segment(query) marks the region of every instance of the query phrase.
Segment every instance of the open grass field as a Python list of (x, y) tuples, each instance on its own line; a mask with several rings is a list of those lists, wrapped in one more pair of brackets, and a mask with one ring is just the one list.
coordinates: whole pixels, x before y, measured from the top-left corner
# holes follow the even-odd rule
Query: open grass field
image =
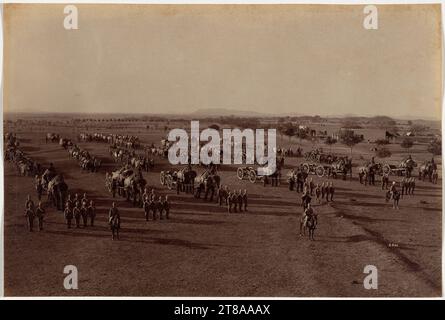
[[(336, 189), (334, 203), (313, 203), (320, 220), (313, 242), (299, 235), (299, 220), (302, 213), (301, 194), (289, 191), (284, 175), (304, 159), (287, 157), (281, 186), (273, 187), (236, 179), (236, 166), (221, 167), (222, 183), (233, 189), (247, 189), (249, 197), (248, 212), (228, 214), (226, 207), (194, 198), (189, 194), (179, 194), (160, 185), (159, 172), (171, 168), (166, 159), (155, 158), (155, 169), (143, 175), (159, 195), (169, 195), (171, 202), (171, 219), (145, 222), (142, 210), (121, 198), (116, 199), (122, 218), (121, 240), (113, 242), (107, 222), (109, 208), (113, 199), (104, 186), (105, 174), (120, 167), (110, 157), (107, 144), (93, 142), (77, 144), (104, 160), (98, 173), (82, 172), (78, 165), (58, 143), (45, 143), (46, 132), (56, 132), (75, 141), (78, 129), (27, 124), (12, 128), (20, 140), (22, 150), (46, 167), (52, 161), (57, 171), (63, 173), (71, 193), (86, 194), (95, 201), (98, 210), (96, 226), (78, 229), (67, 229), (62, 213), (48, 206), (43, 231), (28, 232), (23, 214), (27, 193), (36, 200), (33, 178), (19, 176), (14, 166), (5, 161), (4, 251), (5, 265), (5, 295), (10, 296), (221, 296), (338, 297), (350, 296), (365, 297), (387, 296), (396, 297), (416, 296), (441, 296), (442, 179), (436, 185), (418, 180), (414, 196), (405, 196), (400, 202), (400, 210), (393, 210), (391, 203), (386, 203), (377, 177), (378, 186), (365, 186), (359, 183), (355, 166), (352, 180), (332, 180)], [(161, 128), (147, 129), (122, 126), (111, 130), (89, 127), (88, 132), (97, 132), (138, 135), (144, 144), (158, 143), (166, 134)], [(63, 286), (65, 265), (75, 265), (79, 271), (79, 290), (65, 290)], [(366, 290), (363, 285), (365, 265), (375, 265), (378, 270), (378, 290)], [(361, 165), (372, 156), (369, 143), (361, 143), (353, 149), (354, 164)], [(431, 158), (423, 144), (415, 145), (409, 152), (418, 163)], [(390, 144), (392, 156), (388, 161), (395, 164), (409, 153), (396, 144)], [(278, 144), (296, 146), (301, 143), (296, 139), (283, 138)], [(337, 153), (349, 154), (350, 149), (339, 144), (332, 148)], [(301, 144), (304, 151), (312, 150), (312, 143), (304, 140)], [(441, 158), (435, 157), (441, 177)], [(314, 177), (315, 182), (328, 180)], [(390, 177), (400, 182), (401, 177)]]

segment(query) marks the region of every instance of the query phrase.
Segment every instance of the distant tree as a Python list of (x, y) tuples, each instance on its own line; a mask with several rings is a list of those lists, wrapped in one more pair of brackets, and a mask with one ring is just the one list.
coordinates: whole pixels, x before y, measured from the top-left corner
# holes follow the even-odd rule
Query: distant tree
[(298, 129), (296, 133), (296, 135), (299, 139), (300, 141), (300, 145), (302, 141), (302, 140), (307, 138), (308, 136), (308, 135), (307, 131), (302, 129)]
[(377, 157), (382, 158), (386, 158), (391, 156), (391, 153), (387, 148), (383, 147), (384, 148), (377, 149), (376, 154)]
[(340, 140), (342, 143), (350, 148), (351, 155), (352, 155), (352, 151), (354, 146), (359, 143), (363, 141), (363, 137), (364, 136), (355, 134), (353, 130), (342, 130), (340, 134)]
[(409, 137), (405, 137), (402, 141), (400, 145), (403, 148), (408, 149), (412, 147), (413, 145), (413, 141)]
[(427, 148), (428, 152), (432, 154), (433, 156), (442, 154), (441, 145), (442, 143), (440, 138), (435, 138), (434, 140), (430, 141), (430, 142)]
[(333, 146), (336, 142), (337, 144), (337, 139), (334, 138), (330, 136), (328, 136), (325, 141), (325, 144), (329, 146), (330, 147), (330, 151), (332, 151), (332, 144)]
[(284, 135), (286, 135), (289, 139), (289, 140), (294, 136), (296, 135), (296, 131), (294, 127), (290, 126), (286, 126), (288, 127), (285, 127), (283, 131)]

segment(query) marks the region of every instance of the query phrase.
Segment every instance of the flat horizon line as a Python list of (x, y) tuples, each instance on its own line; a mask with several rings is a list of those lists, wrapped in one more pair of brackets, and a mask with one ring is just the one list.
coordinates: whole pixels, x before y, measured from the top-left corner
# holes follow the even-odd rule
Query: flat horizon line
[[(368, 115), (346, 114), (333, 114), (327, 115), (315, 114), (311, 115), (307, 114), (291, 114), (287, 113), (277, 114), (272, 114), (257, 112), (253, 115), (230, 114), (231, 108), (226, 110), (229, 114), (225, 115), (200, 115), (199, 111), (203, 109), (196, 110), (186, 113), (157, 113), (135, 112), (131, 113), (125, 112), (86, 112), (82, 111), (74, 112), (52, 111), (9, 111), (3, 110), (3, 114), (37, 114), (78, 115), (125, 115), (129, 117), (133, 115), (154, 116), (175, 116), (179, 117), (182, 116), (191, 117), (195, 116), (201, 118), (213, 118), (230, 117), (232, 116), (242, 118), (271, 118), (294, 117), (313, 117), (318, 116), (322, 118), (365, 118), (386, 117), (399, 120), (406, 120), (441, 121), (439, 118), (427, 117), (422, 118), (414, 116), (393, 116), (377, 114), (373, 115), (367, 114)], [(232, 110), (235, 112), (248, 112), (250, 111), (238, 110)]]

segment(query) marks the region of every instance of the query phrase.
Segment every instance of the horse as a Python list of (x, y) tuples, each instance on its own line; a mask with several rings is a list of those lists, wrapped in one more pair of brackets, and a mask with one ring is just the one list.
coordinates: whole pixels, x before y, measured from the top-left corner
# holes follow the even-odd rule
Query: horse
[(399, 191), (395, 190), (394, 192), (391, 192), (389, 189), (386, 193), (386, 197), (385, 201), (387, 202), (392, 199), (393, 201), (393, 209), (399, 209), (398, 203), (399, 205), (400, 196), (401, 196)]
[(426, 176), (428, 176), (430, 182), (432, 182), (432, 177), (434, 169), (435, 170), (434, 166), (432, 162), (428, 161), (419, 167), (419, 180), (424, 181)]
[(304, 234), (305, 236), (306, 234), (306, 228), (308, 231), (308, 235), (310, 240), (313, 241), (315, 240), (314, 237), (316, 227), (318, 223), (318, 219), (314, 215), (310, 214), (311, 215), (305, 215), (301, 218), (300, 223), (300, 235)]

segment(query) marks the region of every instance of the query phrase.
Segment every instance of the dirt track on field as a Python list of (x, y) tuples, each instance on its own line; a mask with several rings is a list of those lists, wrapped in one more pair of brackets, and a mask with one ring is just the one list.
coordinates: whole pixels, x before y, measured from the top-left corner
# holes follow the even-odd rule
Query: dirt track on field
[[(439, 296), (441, 292), (441, 179), (437, 185), (418, 181), (415, 196), (408, 196), (401, 200), (399, 210), (394, 210), (384, 200), (384, 195), (379, 186), (372, 187), (359, 184), (356, 177), (353, 181), (333, 180), (336, 187), (335, 202), (313, 206), (319, 215), (319, 225), (314, 242), (298, 236), (299, 219), (301, 215), (300, 194), (289, 191), (284, 181), (278, 188), (237, 180), (234, 166), (221, 170), (222, 181), (232, 189), (247, 189), (249, 196), (249, 212), (228, 214), (226, 209), (216, 204), (194, 199), (191, 195), (174, 193), (159, 184), (159, 172), (168, 168), (167, 161), (156, 158), (156, 166), (153, 172), (143, 173), (150, 186), (154, 186), (158, 194), (169, 195), (172, 202), (171, 220), (144, 222), (142, 209), (133, 207), (123, 199), (118, 200), (122, 221), (121, 241), (112, 241), (107, 222), (107, 211), (113, 199), (104, 187), (105, 172), (117, 168), (108, 154), (108, 145), (94, 142), (78, 144), (106, 160), (99, 173), (81, 172), (76, 162), (56, 143), (44, 144), (45, 128), (18, 132), (24, 151), (45, 165), (52, 161), (57, 170), (64, 173), (71, 194), (86, 192), (96, 203), (98, 214), (96, 227), (67, 230), (62, 214), (48, 207), (44, 232), (27, 232), (23, 211), (26, 195), (31, 194), (36, 199), (32, 177), (20, 177), (12, 165), (5, 162), (5, 295), (10, 296), (252, 296), (322, 296)], [(79, 270), (79, 290), (65, 290), (63, 286), (63, 267), (74, 264)], [(379, 272), (379, 290), (365, 290), (363, 286), (363, 270), (366, 265), (375, 265)], [(142, 137), (144, 143), (158, 142), (162, 134), (158, 132)], [(422, 149), (411, 151), (415, 160), (423, 160), (429, 157)], [(303, 160), (289, 157), (285, 166), (291, 166)], [(364, 153), (365, 148), (356, 147), (354, 157)], [(392, 152), (395, 159), (401, 158), (404, 154)], [(62, 136), (74, 137), (73, 132)]]

